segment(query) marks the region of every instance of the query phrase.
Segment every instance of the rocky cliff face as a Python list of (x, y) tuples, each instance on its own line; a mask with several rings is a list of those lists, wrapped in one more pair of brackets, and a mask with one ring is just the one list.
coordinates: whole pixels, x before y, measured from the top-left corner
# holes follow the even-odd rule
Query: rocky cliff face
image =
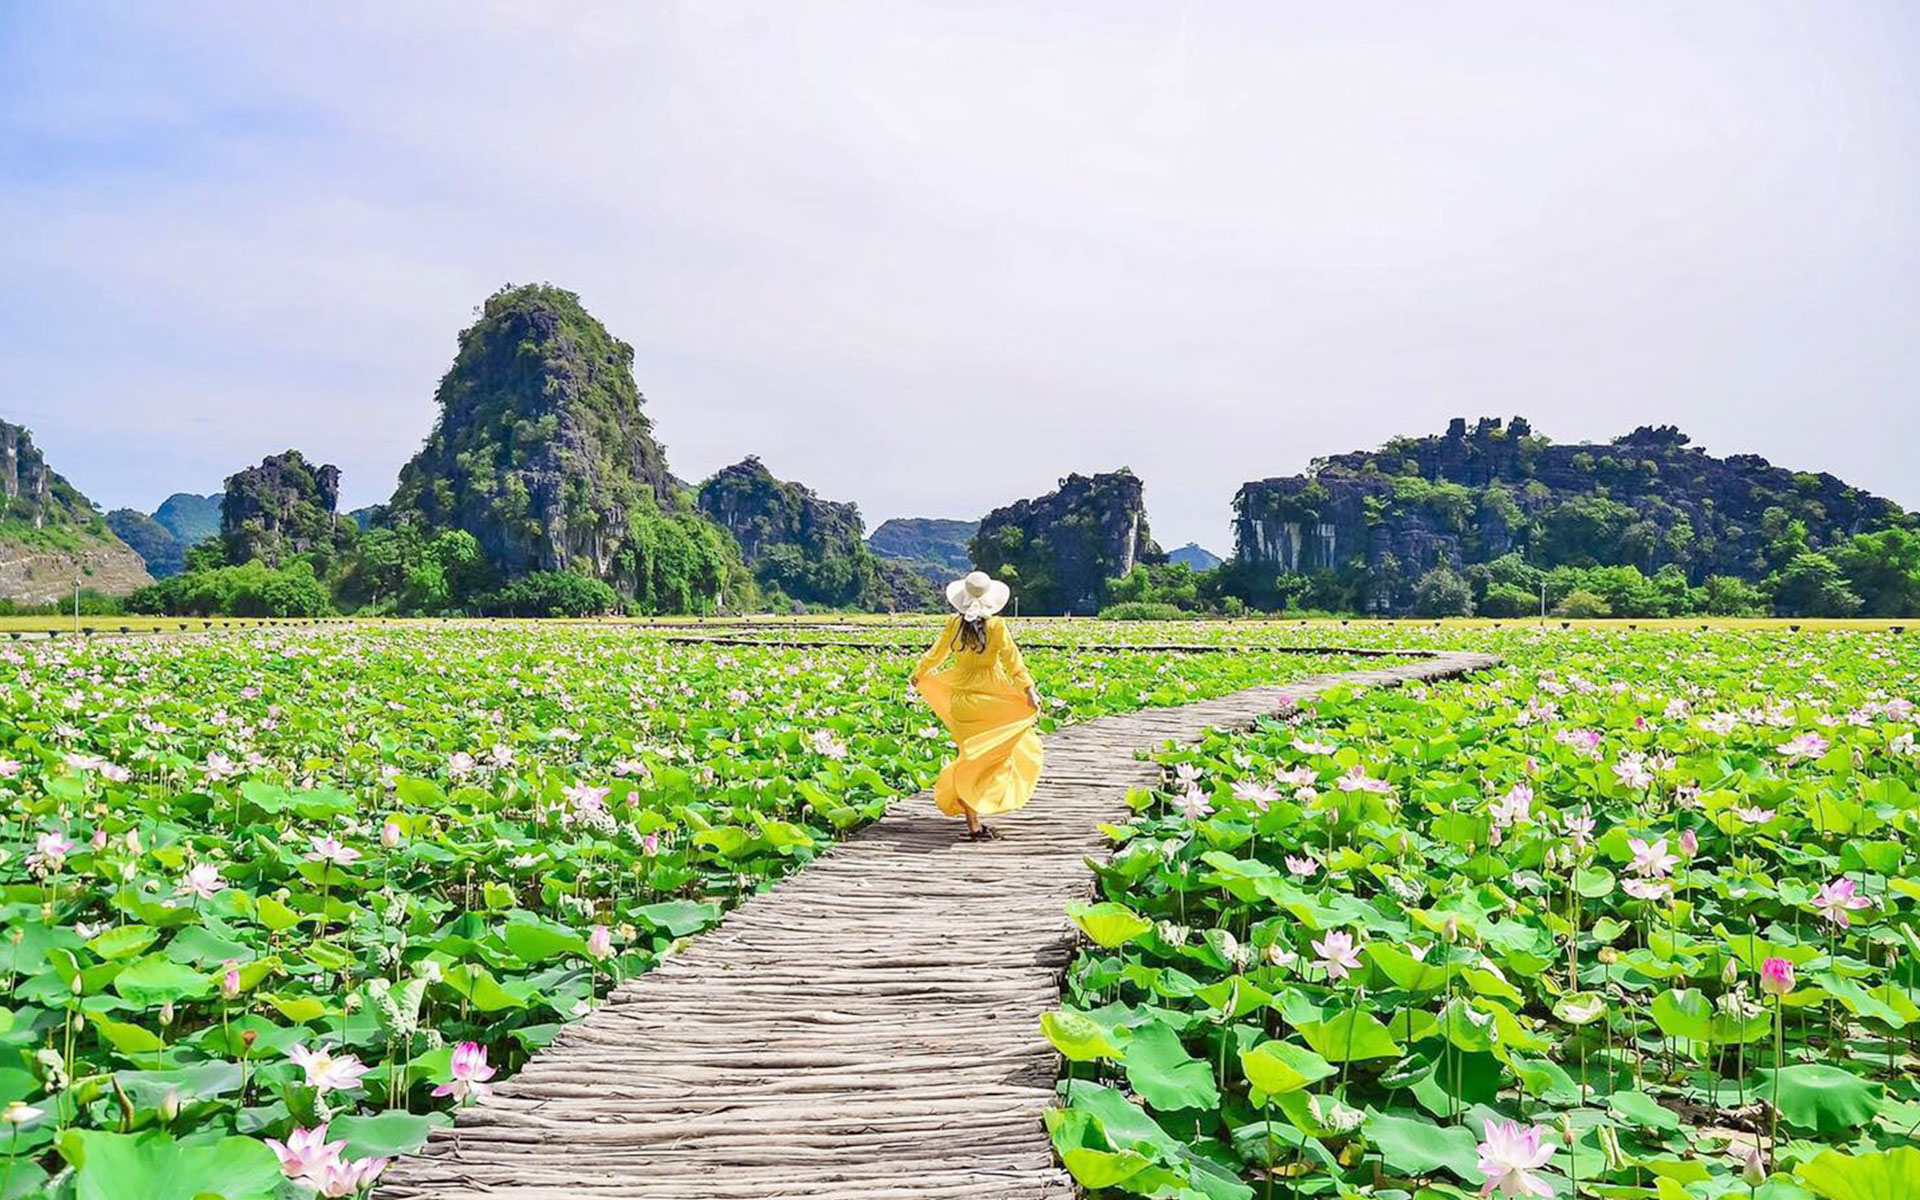
[(583, 309), (576, 294), (541, 284), (504, 289), (488, 299), (478, 320), (460, 335), (458, 354), (437, 392), (441, 415), (421, 452), (403, 468), (397, 491), (382, 520), (432, 530), (463, 529), (477, 538), (491, 566), (507, 579), (541, 571), (568, 571), (601, 578), (651, 611), (706, 610), (718, 600), (739, 560), (724, 532), (684, 508), (675, 493), (662, 446), (655, 440), (632, 374), (633, 351)]
[(1712, 573), (1758, 579), (1772, 566), (1768, 554), (1788, 523), (1803, 522), (1812, 547), (1833, 544), (1899, 516), (1898, 506), (1848, 486), (1831, 475), (1790, 472), (1751, 455), (1713, 458), (1672, 427), (1644, 427), (1606, 444), (1557, 444), (1534, 434), (1523, 417), (1511, 421), (1454, 419), (1445, 435), (1394, 440), (1378, 451), (1345, 454), (1314, 462), (1309, 474), (1244, 483), (1234, 499), (1236, 556), (1240, 563), (1285, 572), (1332, 571), (1363, 576), (1368, 607), (1384, 611), (1403, 607), (1419, 574), (1444, 562), (1457, 568), (1517, 552), (1538, 566), (1632, 565), (1650, 573), (1676, 563), (1696, 582)]
[(94, 505), (48, 466), (26, 429), (0, 420), (0, 496), (5, 508), (0, 515), (0, 597), (24, 604), (58, 603), (70, 597), (76, 580), (82, 587), (111, 595), (123, 595), (152, 582), (139, 556), (115, 535)]
[(1011, 583), (1024, 613), (1085, 614), (1096, 612), (1104, 600), (1107, 580), (1127, 574), (1136, 563), (1165, 561), (1151, 537), (1145, 512), (1143, 482), (1127, 468), (1105, 474), (1066, 476), (1056, 491), (995, 510), (984, 517), (969, 549), (973, 563)]
[(762, 589), (804, 603), (888, 610), (920, 607), (931, 600), (931, 589), (914, 572), (880, 563), (862, 540), (863, 523), (856, 504), (824, 500), (802, 484), (776, 479), (757, 457), (749, 457), (710, 476), (698, 490), (700, 512), (733, 535)]
[(336, 548), (344, 532), (337, 511), (340, 471), (333, 465), (313, 466), (295, 449), (282, 454), (269, 456), (257, 467), (247, 468), (228, 478), (222, 504), (221, 534), (229, 562), (239, 564), (257, 559), (277, 567), (295, 555)]

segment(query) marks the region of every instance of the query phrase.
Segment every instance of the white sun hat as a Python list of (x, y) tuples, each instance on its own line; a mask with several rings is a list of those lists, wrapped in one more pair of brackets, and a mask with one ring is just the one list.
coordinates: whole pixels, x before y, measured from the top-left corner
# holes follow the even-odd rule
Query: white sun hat
[(983, 571), (975, 571), (962, 578), (951, 582), (946, 588), (946, 596), (949, 602), (964, 618), (977, 619), (993, 615), (1004, 607), (1010, 596), (1010, 588), (1006, 583), (993, 579)]

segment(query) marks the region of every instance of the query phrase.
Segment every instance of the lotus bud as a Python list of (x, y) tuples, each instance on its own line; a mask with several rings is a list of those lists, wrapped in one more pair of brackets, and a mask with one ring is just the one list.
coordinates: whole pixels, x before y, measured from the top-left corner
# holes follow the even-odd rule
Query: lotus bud
[(160, 1113), (163, 1121), (172, 1122), (178, 1115), (180, 1107), (180, 1098), (177, 1089), (169, 1089), (163, 1097), (160, 1107)]
[(223, 998), (230, 1001), (239, 995), (241, 987), (240, 972), (236, 961), (229, 959), (224, 964), (225, 968), (221, 984), (221, 993)]
[(70, 989), (73, 995), (79, 996), (84, 994), (84, 979), (77, 973), (70, 983)]
[(1460, 926), (1457, 918), (1450, 915), (1444, 920), (1441, 930), (1442, 939), (1449, 944), (1458, 942), (1460, 935)]
[(1730, 957), (1725, 961), (1721, 974), (1723, 984), (1730, 986), (1736, 982), (1739, 976), (1739, 966), (1738, 961)]
[(383, 847), (387, 849), (392, 849), (399, 845), (403, 839), (403, 834), (397, 822), (390, 819), (383, 824), (380, 841)]
[(243, 1032), (242, 1037), (243, 1045), (249, 1052), (257, 1040), (257, 1031), (249, 1029)]
[(605, 924), (595, 924), (587, 942), (589, 952), (595, 960), (604, 960), (612, 953), (611, 933)]
[(1683, 855), (1691, 858), (1698, 852), (1698, 839), (1693, 829), (1689, 828), (1682, 831), (1679, 838), (1679, 847)]
[(1767, 1179), (1767, 1169), (1757, 1141), (1748, 1151), (1742, 1164), (1741, 1175), (1742, 1181), (1752, 1187), (1756, 1187)]
[(104, 850), (108, 843), (108, 835), (103, 826), (95, 830), (91, 840), (91, 846), (96, 851)]
[(126, 844), (129, 852), (135, 855), (141, 854), (141, 840), (137, 829), (130, 829), (126, 835)]
[(175, 1008), (173, 1002), (169, 1001), (162, 1005), (159, 1015), (160, 1023), (164, 1026), (171, 1025), (175, 1018)]
[(1792, 991), (1795, 984), (1794, 969), (1791, 961), (1778, 957), (1770, 957), (1764, 961), (1761, 969), (1760, 984), (1761, 990), (1776, 997), (1783, 996)]

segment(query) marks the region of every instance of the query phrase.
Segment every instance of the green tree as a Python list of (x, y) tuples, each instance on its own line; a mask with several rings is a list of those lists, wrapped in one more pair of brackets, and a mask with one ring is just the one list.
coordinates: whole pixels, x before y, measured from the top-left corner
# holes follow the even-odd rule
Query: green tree
[(1855, 614), (1863, 604), (1861, 598), (1847, 587), (1845, 578), (1837, 564), (1824, 553), (1804, 552), (1796, 555), (1771, 582), (1775, 608), (1783, 615), (1841, 617)]
[(1416, 582), (1413, 591), (1413, 610), (1417, 615), (1438, 617), (1474, 615), (1473, 595), (1467, 581), (1449, 567), (1441, 564), (1422, 574)]
[(1896, 527), (1869, 534), (1856, 535), (1847, 543), (1831, 552), (1831, 557), (1846, 579), (1848, 589), (1860, 597), (1862, 614), (1886, 617), (1920, 615), (1920, 533)]

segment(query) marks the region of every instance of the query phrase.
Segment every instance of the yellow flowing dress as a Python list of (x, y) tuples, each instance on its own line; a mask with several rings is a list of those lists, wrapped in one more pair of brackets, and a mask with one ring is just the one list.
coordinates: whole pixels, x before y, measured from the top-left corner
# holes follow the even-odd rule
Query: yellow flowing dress
[[(962, 620), (956, 615), (914, 669), (914, 683), (954, 738), (959, 757), (943, 766), (935, 788), (935, 800), (942, 813), (958, 817), (968, 809), (981, 816), (1010, 812), (1023, 806), (1033, 795), (1042, 767), (1044, 754), (1036, 728), (1038, 714), (1024, 695), (1033, 685), (1032, 678), (1004, 622), (996, 616), (986, 619), (986, 647), (984, 651), (960, 649), (958, 643)], [(946, 670), (934, 671), (951, 654), (954, 664)]]

